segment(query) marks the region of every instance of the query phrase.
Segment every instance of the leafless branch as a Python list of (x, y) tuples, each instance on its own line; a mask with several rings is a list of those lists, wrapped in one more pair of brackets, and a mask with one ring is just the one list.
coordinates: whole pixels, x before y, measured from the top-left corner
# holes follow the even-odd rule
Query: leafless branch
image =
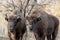
[(24, 12), (24, 16), (25, 18), (26, 9), (28, 5), (30, 0), (27, 0), (26, 7), (25, 5)]
[(33, 4), (28, 14), (29, 15), (34, 7), (34, 6)]
[(20, 12), (22, 13), (23, 9), (23, 5), (21, 0), (19, 0), (21, 4), (19, 8), (20, 8)]
[(12, 4), (15, 10), (14, 0), (12, 0)]
[(7, 1), (7, 3), (15, 8), (16, 7), (18, 7), (12, 3), (14, 2), (11, 3)]
[(24, 1), (23, 4), (24, 5), (26, 1)]
[(26, 5), (24, 9), (26, 9), (28, 5), (30, 0), (27, 0), (27, 1)]
[(22, 7), (22, 2), (23, 1), (19, 0), (21, 4), (20, 6)]

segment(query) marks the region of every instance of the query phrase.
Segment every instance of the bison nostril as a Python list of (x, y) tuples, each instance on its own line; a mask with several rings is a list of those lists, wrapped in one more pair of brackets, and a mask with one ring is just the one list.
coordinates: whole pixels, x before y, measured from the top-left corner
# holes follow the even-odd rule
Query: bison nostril
[(14, 26), (10, 26), (10, 30), (9, 28), (10, 32), (14, 32)]
[(14, 28), (10, 28), (10, 32), (13, 32), (14, 30)]
[(14, 32), (14, 30), (10, 30), (10, 32)]
[(32, 31), (32, 27), (30, 27), (31, 32)]
[(29, 25), (29, 28), (31, 32), (32, 30), (32, 25)]

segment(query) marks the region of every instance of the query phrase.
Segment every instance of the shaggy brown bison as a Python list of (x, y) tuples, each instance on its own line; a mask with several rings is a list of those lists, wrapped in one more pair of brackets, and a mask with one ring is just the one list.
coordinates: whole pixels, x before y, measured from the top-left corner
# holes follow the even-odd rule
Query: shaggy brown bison
[(47, 14), (48, 13), (42, 10), (37, 9), (35, 10), (28, 16), (27, 15), (27, 20), (28, 20), (31, 26), (31, 30), (33, 31), (36, 38), (36, 40), (45, 40), (45, 37), (47, 37), (47, 40), (56, 40), (56, 38), (58, 31), (59, 20), (54, 16)]
[(7, 20), (8, 24), (7, 28), (8, 26), (8, 35), (10, 39), (11, 40), (22, 40), (23, 34), (25, 33), (26, 29), (25, 20), (21, 18), (16, 15), (16, 11), (15, 10), (12, 14), (8, 15), (6, 15), (5, 20)]

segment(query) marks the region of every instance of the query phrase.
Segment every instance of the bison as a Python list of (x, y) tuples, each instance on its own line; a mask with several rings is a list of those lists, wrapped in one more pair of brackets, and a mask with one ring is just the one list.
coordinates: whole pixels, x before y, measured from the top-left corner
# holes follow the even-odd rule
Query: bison
[(13, 10), (12, 14), (8, 15), (6, 15), (5, 19), (8, 23), (8, 27), (7, 25), (8, 29), (8, 35), (10, 39), (11, 40), (22, 40), (23, 34), (24, 34), (26, 30), (26, 26), (25, 21), (23, 18), (19, 18), (21, 17), (15, 14), (18, 12), (14, 11)]
[(26, 17), (28, 21), (31, 26), (30, 30), (31, 28), (31, 31), (33, 31), (36, 38), (36, 40), (45, 40), (45, 37), (47, 37), (47, 40), (56, 40), (56, 38), (58, 31), (59, 20), (54, 16), (49, 14), (43, 10), (35, 9), (37, 10), (32, 11), (30, 15)]

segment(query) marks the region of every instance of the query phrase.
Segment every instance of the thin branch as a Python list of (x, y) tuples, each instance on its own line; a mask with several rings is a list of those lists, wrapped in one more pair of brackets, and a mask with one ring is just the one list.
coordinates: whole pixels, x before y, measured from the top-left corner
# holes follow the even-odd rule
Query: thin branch
[(34, 5), (32, 5), (32, 7), (29, 12), (28, 15), (29, 15), (34, 7)]
[(27, 0), (27, 3), (24, 9), (26, 9), (28, 5), (30, 0)]
[(10, 7), (2, 4), (0, 5), (4, 7), (8, 10), (5, 11), (12, 11), (8, 8)]
[[(11, 4), (7, 4), (5, 5), (1, 3), (1, 5), (5, 7), (6, 8), (12, 7), (9, 5)], [(7, 3), (9, 3), (8, 0)]]
[(21, 6), (22, 8), (22, 1), (20, 0)]
[(26, 2), (23, 2), (23, 6), (25, 3)]
[(2, 4), (0, 5), (6, 8), (8, 8), (8, 7)]
[(14, 5), (12, 5), (14, 4), (7, 1), (9, 4), (10, 5), (16, 7), (18, 6)]
[(12, 0), (12, 4), (15, 10), (15, 8), (14, 1)]
[(27, 3), (24, 9), (24, 16), (25, 18), (26, 9), (28, 5), (30, 0), (27, 0)]
[(22, 14), (23, 8), (22, 1), (20, 0), (21, 5), (20, 6), (20, 11)]

